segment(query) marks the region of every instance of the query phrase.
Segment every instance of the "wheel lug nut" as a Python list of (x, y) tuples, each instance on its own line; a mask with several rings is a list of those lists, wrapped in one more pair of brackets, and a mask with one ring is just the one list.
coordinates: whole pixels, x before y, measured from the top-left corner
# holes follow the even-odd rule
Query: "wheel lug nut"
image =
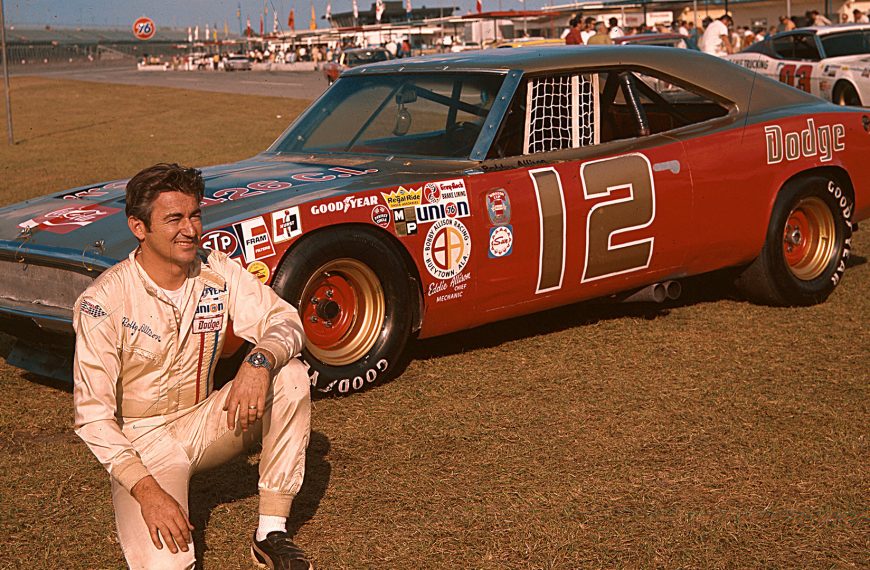
[(311, 323), (316, 323), (318, 322), (318, 318), (317, 317), (312, 315), (309, 320), (310, 320)]
[(332, 328), (333, 325), (332, 325), (331, 321), (325, 321), (324, 324), (327, 328)]
[(318, 304), (319, 300), (316, 296), (312, 296), (310, 300), (310, 303), (314, 305)]
[(334, 295), (334, 291), (332, 289), (328, 289), (326, 292), (326, 296), (331, 299)]

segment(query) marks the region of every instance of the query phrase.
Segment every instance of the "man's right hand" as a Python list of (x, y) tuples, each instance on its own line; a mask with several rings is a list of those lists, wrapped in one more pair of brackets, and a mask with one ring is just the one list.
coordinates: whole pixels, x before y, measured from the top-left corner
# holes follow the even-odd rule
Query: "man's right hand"
[(153, 543), (157, 549), (162, 549), (160, 535), (173, 555), (180, 550), (187, 552), (191, 541), (191, 532), (194, 528), (190, 523), (186, 514), (177, 501), (162, 488), (153, 477), (149, 475), (140, 480), (131, 490), (131, 494), (139, 502), (143, 518), (148, 528)]

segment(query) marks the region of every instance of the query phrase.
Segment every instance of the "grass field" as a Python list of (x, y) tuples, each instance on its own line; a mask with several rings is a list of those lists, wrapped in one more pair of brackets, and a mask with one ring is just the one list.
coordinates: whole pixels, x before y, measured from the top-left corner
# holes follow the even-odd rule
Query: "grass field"
[[(716, 278), (691, 279), (681, 302), (658, 308), (587, 303), (415, 344), (415, 359), (399, 379), (351, 398), (316, 400), (305, 483), (292, 511), (291, 527), (320, 570), (378, 568), (403, 569), (748, 568), (867, 568), (870, 564), (870, 460), (868, 438), (870, 238), (859, 231), (845, 280), (828, 302), (815, 307), (781, 309), (755, 306), (742, 301)], [(6, 203), (65, 187), (125, 176), (160, 159), (201, 165), (245, 158), (269, 144), (305, 104), (288, 100), (26, 78), (13, 82), (18, 146), (0, 146), (0, 202)], [(72, 396), (67, 388), (53, 386), (0, 362), (0, 568), (104, 569), (124, 566), (114, 531), (107, 475), (71, 430)], [(246, 549), (256, 516), (256, 455), (195, 478), (191, 510), (202, 567), (209, 569), (251, 568)]]

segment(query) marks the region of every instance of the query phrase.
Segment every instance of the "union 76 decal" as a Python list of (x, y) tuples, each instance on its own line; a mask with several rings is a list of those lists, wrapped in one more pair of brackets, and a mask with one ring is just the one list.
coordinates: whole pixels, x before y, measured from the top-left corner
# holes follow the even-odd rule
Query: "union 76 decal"
[[(655, 217), (655, 189), (651, 166), (647, 157), (641, 154), (631, 154), (617, 157), (584, 163), (579, 169), (584, 200), (596, 200), (619, 193), (620, 197), (598, 201), (587, 214), (585, 230), (586, 245), (581, 282), (588, 282), (643, 269), (649, 266), (653, 254), (654, 240), (652, 236), (621, 243), (614, 243), (615, 238), (624, 233), (649, 228)], [(565, 193), (559, 173), (552, 167), (529, 170), (537, 198), (540, 235), (539, 266), (536, 294), (561, 289), (564, 276), (567, 227)]]

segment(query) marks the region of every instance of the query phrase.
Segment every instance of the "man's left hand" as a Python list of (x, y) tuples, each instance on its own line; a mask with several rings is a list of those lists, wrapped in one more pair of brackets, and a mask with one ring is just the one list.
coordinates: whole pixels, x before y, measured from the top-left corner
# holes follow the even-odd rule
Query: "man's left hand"
[(256, 368), (245, 362), (241, 366), (233, 381), (227, 400), (223, 409), (227, 412), (227, 425), (230, 430), (234, 430), (237, 412), (242, 430), (246, 431), (253, 423), (262, 418), (265, 410), (266, 395), (270, 384), (270, 372), (265, 368)]

